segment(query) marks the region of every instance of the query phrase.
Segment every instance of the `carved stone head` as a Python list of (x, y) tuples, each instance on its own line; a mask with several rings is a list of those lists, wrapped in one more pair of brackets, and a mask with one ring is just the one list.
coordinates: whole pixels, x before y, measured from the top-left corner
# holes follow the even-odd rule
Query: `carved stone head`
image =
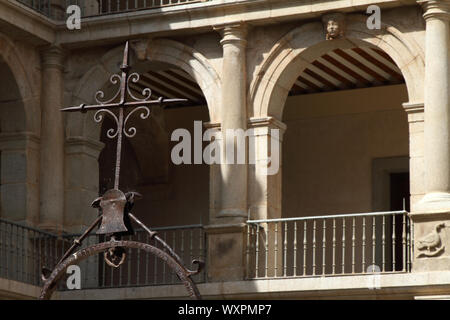
[(326, 34), (326, 40), (331, 40), (343, 37), (345, 32), (345, 15), (341, 13), (331, 13), (333, 14), (328, 14), (323, 16), (322, 19), (324, 26), (324, 27)]

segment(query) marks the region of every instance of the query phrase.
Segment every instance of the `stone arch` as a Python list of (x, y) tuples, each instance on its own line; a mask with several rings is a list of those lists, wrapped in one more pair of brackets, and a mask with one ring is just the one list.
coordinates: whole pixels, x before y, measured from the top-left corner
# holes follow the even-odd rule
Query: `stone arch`
[(257, 118), (271, 116), (281, 119), (284, 106), (289, 91), (297, 78), (309, 64), (326, 52), (338, 48), (373, 45), (385, 51), (395, 62), (404, 76), (408, 92), (410, 103), (423, 102), (424, 60), (424, 53), (420, 46), (412, 39), (393, 25), (383, 24), (381, 30), (369, 30), (366, 25), (367, 17), (359, 14), (347, 16), (346, 21), (347, 25), (345, 37), (338, 40), (326, 41), (322, 22), (313, 22), (305, 24), (291, 31), (275, 44), (257, 72), (257, 75), (250, 85), (249, 104), (253, 107), (249, 109), (249, 116)]
[[(99, 181), (98, 158), (104, 146), (100, 141), (102, 126), (93, 120), (94, 111), (83, 113), (69, 113), (65, 115), (66, 127), (66, 209), (65, 213), (66, 225), (75, 227), (67, 230), (71, 232), (78, 232), (83, 228), (79, 226), (88, 226), (97, 213), (93, 210), (87, 211), (80, 216), (79, 204), (84, 203), (88, 204), (97, 196), (99, 188)], [(136, 45), (132, 45), (139, 59), (165, 63), (173, 65), (187, 72), (197, 82), (207, 101), (210, 121), (218, 121), (217, 117), (220, 100), (220, 80), (217, 73), (204, 56), (192, 48), (172, 40), (157, 39), (139, 41)], [(72, 94), (71, 105), (90, 104), (94, 101), (95, 93), (103, 88), (113, 74), (120, 72), (119, 68), (122, 58), (124, 46), (120, 45), (104, 54), (96, 64), (87, 71), (79, 81)], [(109, 98), (107, 92), (105, 98)]]
[[(25, 70), (24, 65), (20, 58), (20, 55), (13, 42), (4, 34), (0, 33), (0, 58), (9, 68), (15, 80), (20, 96), (23, 107), (24, 116), (23, 123), (20, 129), (22, 131), (31, 132), (35, 134), (39, 134), (40, 122), (40, 116), (36, 117), (39, 113), (38, 93), (38, 88), (34, 88), (32, 84), (33, 83)], [(29, 73), (34, 71), (31, 70)]]
[(0, 32), (0, 72), (3, 81), (0, 93), (2, 100), (0, 106), (0, 160), (3, 165), (0, 174), (0, 216), (9, 220), (32, 224), (37, 221), (39, 210), (39, 193), (37, 187), (39, 171), (39, 162), (40, 108), (39, 97), (40, 81), (36, 79), (40, 76), (40, 72), (36, 69), (34, 64), (28, 63), (32, 68), (26, 69), (23, 56), (15, 43), (5, 35)]
[(174, 40), (164, 39), (149, 40), (146, 50), (146, 57), (148, 60), (165, 62), (176, 66), (185, 71), (197, 82), (203, 93), (207, 102), (211, 122), (218, 121), (219, 111), (220, 95), (221, 91), (220, 86), (220, 78), (216, 70), (202, 54), (194, 49)]
[[(218, 73), (205, 57), (199, 52), (194, 49), (174, 40), (164, 39), (154, 39), (152, 40), (140, 41), (144, 48), (144, 52), (137, 52), (138, 56), (148, 60), (167, 63), (178, 67), (186, 72), (197, 82), (205, 97), (211, 122), (218, 121), (220, 98), (220, 79)], [(80, 80), (74, 94), (72, 103), (75, 105), (91, 102), (96, 92), (107, 82), (111, 75), (118, 72), (117, 58), (122, 56), (123, 50), (123, 46), (119, 46), (105, 54), (100, 60), (100, 63), (90, 69)], [(67, 122), (68, 129), (67, 136), (81, 136), (93, 139), (98, 140), (100, 136), (100, 130), (98, 125), (93, 121), (91, 113), (83, 114), (72, 113), (68, 115)]]

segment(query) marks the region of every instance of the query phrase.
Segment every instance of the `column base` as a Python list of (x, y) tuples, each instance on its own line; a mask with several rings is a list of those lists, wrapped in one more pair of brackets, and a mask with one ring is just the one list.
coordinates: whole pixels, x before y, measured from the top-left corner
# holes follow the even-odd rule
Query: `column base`
[(242, 280), (245, 278), (246, 231), (246, 223), (238, 223), (236, 224), (231, 224), (211, 225), (204, 227), (207, 235), (207, 275), (209, 281), (219, 281)]
[(415, 211), (420, 212), (428, 212), (432, 213), (443, 212), (450, 212), (450, 193), (435, 192), (433, 193), (428, 193), (417, 203)]

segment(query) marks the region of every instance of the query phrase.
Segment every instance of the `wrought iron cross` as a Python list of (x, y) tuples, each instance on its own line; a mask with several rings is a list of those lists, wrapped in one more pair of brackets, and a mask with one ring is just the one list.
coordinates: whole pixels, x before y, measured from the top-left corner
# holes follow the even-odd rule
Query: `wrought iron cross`
[[(104, 91), (98, 91), (95, 96), (98, 105), (88, 105), (82, 104), (77, 107), (69, 107), (61, 110), (67, 112), (86, 112), (90, 110), (97, 110), (93, 118), (98, 124), (103, 120), (104, 114), (111, 116), (118, 128), (110, 128), (107, 132), (107, 137), (113, 139), (117, 137), (117, 144), (114, 189), (109, 190), (101, 197), (94, 200), (91, 206), (101, 209), (101, 214), (79, 238), (75, 239), (72, 245), (65, 253), (52, 271), (44, 267), (42, 271), (42, 277), (44, 281), (44, 286), (41, 293), (40, 299), (49, 299), (56, 286), (58, 280), (68, 265), (97, 253), (104, 252), (104, 257), (107, 264), (113, 267), (118, 267), (124, 262), (126, 255), (126, 248), (135, 248), (145, 250), (163, 259), (183, 282), (192, 298), (200, 299), (200, 294), (191, 277), (202, 270), (204, 263), (198, 260), (192, 262), (197, 265), (197, 270), (192, 271), (185, 267), (181, 259), (168, 244), (131, 213), (135, 198), (140, 195), (134, 191), (126, 194), (119, 190), (119, 184), (123, 135), (130, 138), (134, 137), (137, 131), (135, 127), (127, 127), (127, 122), (134, 113), (141, 111), (140, 117), (146, 120), (150, 114), (149, 106), (156, 104), (163, 104), (185, 102), (187, 99), (165, 99), (161, 97), (156, 100), (151, 100), (151, 88), (145, 88), (142, 92), (143, 99), (135, 98), (130, 89), (130, 82), (137, 83), (140, 77), (138, 73), (129, 74), (130, 69), (129, 60), (129, 44), (127, 40), (124, 52), (123, 62), (121, 66), (121, 75), (115, 74), (109, 79), (112, 84), (120, 83), (119, 89), (111, 99), (102, 102)], [(130, 219), (146, 231), (150, 237), (160, 244), (160, 248), (140, 242), (120, 240), (122, 235), (132, 231)], [(95, 227), (101, 223), (96, 234), (110, 235), (110, 240), (105, 242), (93, 245), (73, 253), (76, 249)], [(118, 108), (118, 116), (112, 111)], [(125, 109), (132, 109), (126, 114)]]
[[(144, 98), (140, 99), (134, 96), (130, 89), (130, 82), (137, 83), (141, 77), (136, 73), (128, 74), (131, 68), (129, 64), (129, 43), (127, 40), (124, 51), (123, 62), (120, 67), (121, 71), (121, 75), (115, 74), (111, 76), (110, 81), (113, 84), (120, 83), (119, 89), (111, 99), (102, 102), (105, 95), (103, 91), (96, 91), (95, 98), (97, 105), (87, 105), (83, 104), (75, 107), (68, 107), (60, 110), (67, 112), (86, 112), (90, 110), (97, 110), (94, 116), (94, 120), (99, 124), (103, 119), (103, 113), (110, 115), (117, 125), (116, 129), (112, 128), (107, 131), (107, 137), (111, 139), (117, 138), (116, 160), (115, 169), (114, 189), (119, 190), (119, 186), (121, 162), (122, 145), (123, 135), (129, 138), (136, 136), (136, 127), (131, 127), (127, 128), (127, 122), (134, 113), (141, 111), (140, 118), (147, 119), (150, 114), (150, 110), (147, 106), (158, 104), (164, 104), (186, 102), (186, 99), (165, 99), (162, 97), (156, 100), (150, 100), (152, 93), (150, 88), (146, 88), (141, 92)], [(118, 117), (110, 110), (118, 109)], [(130, 109), (134, 108), (125, 116), (125, 109)], [(119, 98), (119, 102), (113, 102)], [(127, 100), (131, 97), (131, 101)]]

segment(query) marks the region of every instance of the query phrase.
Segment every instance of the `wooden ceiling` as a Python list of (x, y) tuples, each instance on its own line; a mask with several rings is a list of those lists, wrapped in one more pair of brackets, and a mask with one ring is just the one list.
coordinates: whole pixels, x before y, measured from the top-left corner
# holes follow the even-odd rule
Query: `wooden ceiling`
[(206, 105), (205, 99), (201, 90), (197, 83), (192, 78), (189, 74), (180, 69), (174, 68), (172, 69), (146, 72), (140, 76), (140, 80), (135, 84), (131, 83), (130, 87), (135, 95), (140, 95), (145, 88), (150, 88), (152, 92), (152, 99), (158, 99), (159, 97), (170, 98), (181, 98), (189, 100), (186, 103), (174, 104), (169, 107), (172, 108), (190, 106)]
[(337, 49), (322, 56), (311, 63), (307, 67), (297, 79), (290, 92), (289, 95), (298, 95), (303, 94), (363, 88), (404, 83), (404, 79), (399, 69), (391, 58), (384, 51), (370, 47), (349, 49)]
[[(393, 60), (382, 50), (372, 47), (358, 47), (350, 49), (337, 49), (327, 53), (308, 65), (295, 82), (289, 94), (291, 96), (305, 94), (345, 90), (399, 84), (404, 83), (404, 78)], [(176, 68), (163, 70), (151, 71), (142, 74), (139, 82), (130, 86), (134, 94), (139, 95), (143, 89), (149, 87), (152, 91), (152, 98), (156, 99), (160, 97), (171, 98), (185, 98), (188, 102), (170, 106), (175, 107), (197, 106), (207, 104), (199, 86), (188, 73)]]

